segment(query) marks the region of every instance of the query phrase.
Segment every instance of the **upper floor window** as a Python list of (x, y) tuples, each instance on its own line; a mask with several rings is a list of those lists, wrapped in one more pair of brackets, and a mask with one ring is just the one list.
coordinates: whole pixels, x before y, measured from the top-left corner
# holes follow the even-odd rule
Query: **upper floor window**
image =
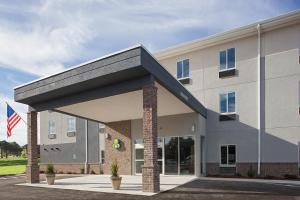
[(224, 166), (234, 166), (236, 163), (236, 145), (221, 145), (220, 153), (221, 155), (220, 164)]
[(56, 123), (52, 120), (49, 120), (49, 134), (55, 134), (56, 129), (55, 124)]
[(231, 69), (235, 68), (235, 48), (232, 48), (222, 51), (221, 50), (219, 54), (220, 58), (220, 71)]
[(177, 64), (177, 79), (188, 78), (189, 76), (189, 59), (185, 59), (185, 60), (178, 61)]
[(236, 97), (235, 92), (230, 92), (226, 93), (220, 94), (220, 113), (224, 114), (229, 113), (235, 113), (235, 107), (236, 99), (235, 99)]
[(67, 126), (67, 131), (70, 132), (76, 132), (76, 118), (74, 117), (68, 117), (67, 122), (68, 128)]

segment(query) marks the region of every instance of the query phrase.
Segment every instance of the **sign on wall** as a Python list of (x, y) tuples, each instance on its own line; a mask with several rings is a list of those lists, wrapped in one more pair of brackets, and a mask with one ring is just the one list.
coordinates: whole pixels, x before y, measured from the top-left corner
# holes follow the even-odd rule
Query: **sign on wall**
[(119, 149), (121, 146), (121, 140), (119, 139), (114, 139), (113, 141), (112, 148), (117, 149)]

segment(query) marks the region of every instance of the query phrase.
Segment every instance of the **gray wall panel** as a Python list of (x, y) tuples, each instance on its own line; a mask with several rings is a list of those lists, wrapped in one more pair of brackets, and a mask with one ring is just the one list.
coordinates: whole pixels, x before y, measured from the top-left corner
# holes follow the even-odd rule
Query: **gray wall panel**
[(88, 124), (88, 162), (91, 163), (99, 163), (99, 127), (99, 123), (89, 121)]
[[(80, 118), (76, 118), (76, 143), (71, 143), (45, 144), (41, 145), (40, 149), (41, 155), (41, 163), (85, 163), (86, 151), (86, 139), (85, 132), (86, 128), (85, 124), (85, 120)], [(89, 142), (88, 151), (89, 152), (88, 159), (88, 163), (99, 163), (99, 126), (97, 122), (88, 121), (88, 138)], [(57, 135), (66, 134), (63, 132), (58, 132)], [(43, 135), (44, 138), (47, 135)]]

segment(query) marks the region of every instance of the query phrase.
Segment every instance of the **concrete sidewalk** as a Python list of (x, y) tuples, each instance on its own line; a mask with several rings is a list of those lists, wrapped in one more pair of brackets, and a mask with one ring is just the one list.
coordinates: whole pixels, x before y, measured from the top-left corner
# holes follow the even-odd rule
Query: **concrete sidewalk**
[[(85, 191), (99, 192), (110, 193), (116, 193), (125, 194), (140, 195), (151, 196), (157, 193), (148, 193), (142, 192), (142, 176), (129, 176), (123, 175), (122, 178), (121, 190), (113, 190), (111, 184), (110, 175), (88, 175), (86, 176), (56, 180), (55, 185), (49, 185), (44, 181), (38, 184), (28, 184), (30, 183), (18, 184), (19, 185), (37, 187), (50, 188), (63, 189), (67, 189)], [(176, 187), (189, 182), (196, 179), (196, 176), (160, 176), (160, 186), (161, 192), (165, 191), (170, 190)]]

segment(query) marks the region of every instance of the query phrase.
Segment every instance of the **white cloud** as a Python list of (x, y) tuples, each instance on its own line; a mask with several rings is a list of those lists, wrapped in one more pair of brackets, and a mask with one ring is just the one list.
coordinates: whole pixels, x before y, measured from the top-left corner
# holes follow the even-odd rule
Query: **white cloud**
[[(121, 1), (112, 0), (108, 1), (98, 0), (51, 1), (42, 1), (38, 4), (24, 4), (20, 6), (0, 4), (0, 10), (11, 15), (21, 15), (14, 20), (5, 17), (0, 20), (0, 64), (38, 75), (45, 75), (59, 71), (64, 68), (64, 63), (71, 63), (75, 61), (102, 55), (110, 51), (119, 49), (142, 41), (153, 50), (188, 39), (191, 32), (185, 31), (191, 29), (206, 32), (222, 31), (234, 27), (283, 12), (282, 8), (276, 7), (269, 1), (254, 0), (250, 1), (200, 1), (196, 0), (180, 1), (161, 1), (157, 0), (147, 1), (139, 1), (135, 0)], [(178, 32), (183, 32), (185, 36), (178, 37)]]

